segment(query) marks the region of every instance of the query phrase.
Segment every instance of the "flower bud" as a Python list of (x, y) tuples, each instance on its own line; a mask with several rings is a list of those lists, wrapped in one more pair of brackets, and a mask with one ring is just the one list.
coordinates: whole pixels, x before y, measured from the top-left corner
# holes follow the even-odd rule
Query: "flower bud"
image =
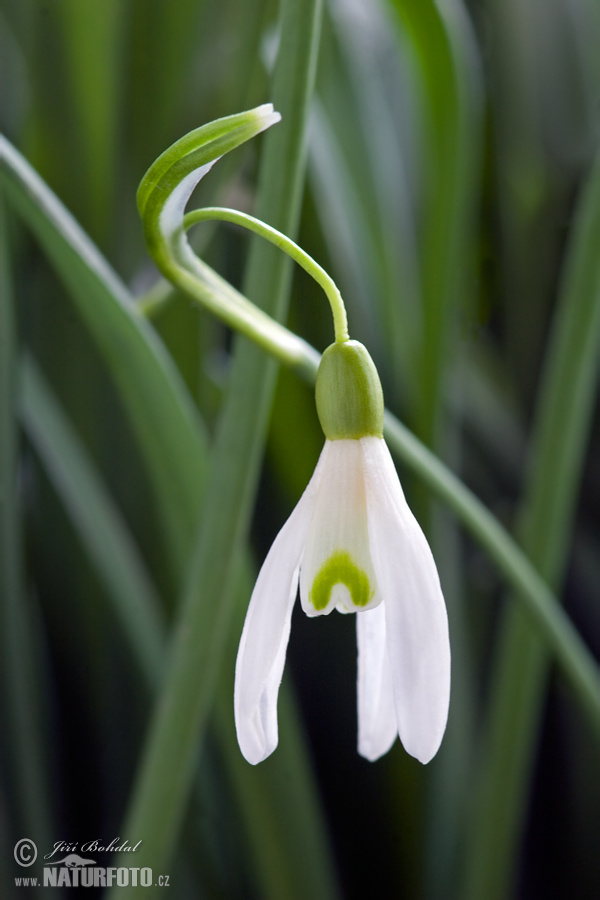
[(368, 436), (382, 437), (384, 406), (382, 388), (377, 370), (366, 348), (357, 341), (350, 340), (342, 342), (337, 342), (328, 347), (323, 354), (318, 371), (316, 383), (316, 403), (319, 419), (326, 438), (330, 440), (357, 439)]

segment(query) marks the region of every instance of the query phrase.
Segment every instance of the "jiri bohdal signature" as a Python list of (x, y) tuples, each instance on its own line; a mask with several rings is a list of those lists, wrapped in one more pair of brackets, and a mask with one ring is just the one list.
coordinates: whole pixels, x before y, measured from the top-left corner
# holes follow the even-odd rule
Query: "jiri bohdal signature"
[(102, 841), (97, 839), (81, 843), (77, 842), (71, 843), (63, 841), (54, 842), (53, 850), (44, 856), (45, 860), (51, 859), (57, 854), (71, 854), (78, 850), (82, 853), (96, 853), (108, 852), (112, 853), (121, 852), (135, 852), (143, 842), (140, 840), (132, 846), (127, 839), (120, 843), (122, 839), (118, 837), (106, 844)]

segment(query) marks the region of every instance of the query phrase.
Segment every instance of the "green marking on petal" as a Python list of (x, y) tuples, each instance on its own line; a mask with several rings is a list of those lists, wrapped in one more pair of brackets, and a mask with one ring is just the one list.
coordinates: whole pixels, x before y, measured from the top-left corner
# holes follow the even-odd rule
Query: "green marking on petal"
[(373, 597), (375, 592), (372, 588), (367, 574), (357, 566), (348, 552), (344, 551), (335, 551), (321, 567), (314, 579), (309, 595), (309, 600), (317, 611), (324, 609), (328, 604), (333, 587), (337, 584), (344, 584), (350, 592), (352, 603), (355, 607), (365, 607)]

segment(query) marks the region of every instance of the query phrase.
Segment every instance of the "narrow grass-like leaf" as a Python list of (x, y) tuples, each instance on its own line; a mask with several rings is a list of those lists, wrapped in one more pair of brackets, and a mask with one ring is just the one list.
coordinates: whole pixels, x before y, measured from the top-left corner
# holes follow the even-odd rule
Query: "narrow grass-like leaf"
[[(274, 364), (242, 340), (237, 340), (234, 364), (216, 438), (201, 533), (170, 651), (170, 665), (161, 699), (155, 713), (124, 829), (143, 838), (141, 853), (149, 865), (164, 869), (175, 844), (190, 787), (197, 746), (214, 695), (226, 634), (230, 627), (233, 567), (245, 535), (257, 480), (275, 374)], [(273, 100), (284, 121), (264, 138), (257, 216), (292, 237), (297, 224), (304, 158), (304, 133), (308, 100), (312, 91), (320, 17), (320, 2), (299, 7), (294, 1), (282, 3), (282, 28), (273, 89)], [(281, 259), (272, 248), (260, 244), (252, 251), (246, 292), (277, 318), (284, 315), (289, 278), (288, 259)]]
[(67, 80), (71, 93), (69, 99), (71, 104), (69, 120), (73, 125), (73, 135), (76, 142), (78, 161), (76, 176), (84, 189), (89, 209), (89, 221), (94, 223), (94, 233), (100, 246), (106, 246), (112, 231), (110, 218), (116, 198), (109, 189), (118, 146), (117, 133), (121, 116), (122, 44), (124, 7), (118, 0), (106, 0), (100, 5), (91, 0), (65, 0), (58, 7)]
[[(125, 126), (128, 143), (132, 145), (134, 162), (143, 169), (143, 160), (149, 161), (165, 146), (181, 118), (189, 92), (197, 92), (196, 84), (189, 76), (195, 54), (204, 50), (203, 41), (209, 42), (213, 38), (202, 19), (207, 13), (207, 5), (197, 0), (181, 0), (176, 4), (149, 4), (142, 0), (134, 0), (129, 5), (128, 38), (130, 45), (129, 71), (130, 89), (125, 99), (127, 120)], [(198, 102), (196, 97), (194, 112)]]
[[(218, 707), (217, 724), (220, 743), (235, 790), (239, 813), (243, 819), (261, 889), (261, 900), (297, 899), (332, 900), (340, 895), (329, 857), (329, 839), (325, 830), (305, 739), (298, 717), (295, 699), (285, 678), (281, 686), (278, 705), (282, 740), (277, 753), (251, 771), (239, 751), (229, 709), (221, 702)], [(228, 678), (226, 687), (230, 692), (231, 686)]]
[(314, 198), (323, 226), (325, 242), (331, 247), (337, 274), (349, 305), (354, 335), (368, 345), (385, 383), (389, 399), (409, 398), (414, 386), (415, 358), (419, 343), (420, 279), (417, 254), (417, 237), (408, 185), (410, 180), (407, 163), (412, 147), (405, 134), (411, 130), (397, 112), (406, 101), (402, 56), (394, 57), (394, 31), (386, 17), (387, 10), (375, 10), (363, 18), (347, 5), (338, 5), (330, 10), (331, 23), (326, 35), (328, 41), (320, 78), (322, 106), (316, 110), (310, 139), (315, 183)]
[(72, 428), (33, 359), (25, 356), (21, 369), (21, 414), (25, 429), (73, 522), (79, 536), (115, 603), (116, 610), (136, 651), (144, 675), (150, 683), (158, 684), (160, 670), (156, 668), (162, 658), (162, 640), (158, 639), (164, 629), (160, 600), (130, 534)]
[[(158, 691), (166, 655), (166, 632), (158, 598), (148, 573), (124, 521), (56, 398), (33, 359), (26, 356), (21, 365), (21, 416), (25, 429), (105, 588), (112, 609), (131, 650), (133, 660), (152, 695)], [(235, 788), (238, 807), (249, 836), (262, 896), (275, 899), (280, 896), (273, 887), (274, 873), (278, 873), (275, 884), (298, 884), (298, 896), (331, 896), (331, 892), (321, 893), (328, 869), (314, 863), (323, 849), (315, 851), (312, 845), (319, 835), (324, 845), (323, 828), (301, 734), (296, 723), (296, 739), (283, 746), (279, 765), (282, 769), (274, 787), (268, 770), (264, 770), (251, 786), (247, 779), (247, 767), (238, 750), (233, 731), (230, 693), (218, 707), (220, 752), (228, 778)], [(305, 834), (295, 834), (293, 842), (283, 824), (290, 804), (294, 805), (305, 828)], [(285, 693), (281, 702), (283, 715), (292, 728), (295, 721), (293, 697)], [(261, 816), (269, 823), (270, 841), (256, 840), (256, 824)], [(238, 580), (246, 595), (251, 589), (249, 577)], [(314, 864), (307, 868), (301, 859), (309, 854)]]
[[(420, 280), (422, 308), (421, 327), (413, 376), (416, 394), (409, 421), (422, 440), (445, 458), (460, 457), (460, 431), (449, 419), (446, 396), (447, 372), (452, 363), (453, 338), (459, 317), (468, 304), (475, 216), (479, 188), (482, 84), (475, 39), (462, 0), (439, 3), (434, 0), (396, 0), (391, 4), (398, 16), (402, 48), (406, 47), (422, 90), (422, 155), (419, 221)], [(436, 764), (430, 789), (436, 798), (430, 820), (430, 843), (426, 867), (426, 893), (433, 898), (445, 895), (462, 825), (461, 785), (468, 779), (471, 725), (466, 710), (473, 707), (463, 600), (465, 595), (458, 536), (453, 520), (438, 513), (418, 485), (413, 501), (438, 552), (440, 574), (446, 585), (446, 597), (454, 640), (452, 705), (445, 751)], [(460, 724), (453, 714), (454, 709), (464, 715)]]
[(419, 477), (439, 499), (449, 507), (476, 541), (488, 554), (509, 585), (517, 591), (518, 598), (529, 620), (535, 623), (536, 631), (547, 646), (551, 647), (588, 719), (593, 734), (600, 738), (600, 670), (593, 657), (554, 595), (524, 553), (491, 512), (404, 426), (390, 414), (386, 412), (384, 434), (393, 453)]
[(316, 199), (317, 210), (337, 279), (349, 308), (353, 333), (368, 345), (374, 358), (380, 357), (377, 323), (374, 319), (370, 303), (372, 290), (369, 251), (371, 237), (348, 164), (344, 158), (342, 142), (335, 133), (327, 114), (321, 103), (316, 99), (311, 112), (309, 171)]
[(175, 572), (179, 572), (188, 554), (190, 537), (198, 518), (204, 438), (202, 426), (172, 361), (154, 332), (135, 307), (127, 290), (60, 202), (23, 158), (5, 139), (0, 137), (0, 173), (10, 201), (36, 236), (68, 289), (74, 303), (101, 349), (110, 372), (118, 386), (134, 428), (161, 506), (166, 539)]
[[(41, 689), (44, 683), (35, 619), (25, 583), (22, 512), (18, 492), (18, 453), (19, 439), (17, 389), (18, 338), (11, 273), (9, 269), (8, 224), (4, 190), (0, 184), (0, 629), (2, 636), (1, 672), (2, 695), (6, 705), (3, 715), (3, 738), (6, 745), (7, 761), (14, 775), (14, 794), (9, 799), (15, 815), (15, 827), (23, 829), (36, 841), (45, 842), (51, 838), (51, 819), (47, 764), (45, 759)], [(19, 837), (14, 831), (9, 831), (8, 838)]]
[(424, 312), (419, 372), (420, 395), (415, 430), (428, 445), (435, 445), (440, 421), (444, 371), (447, 360), (448, 342), (454, 326), (456, 311), (462, 307), (470, 262), (470, 240), (473, 223), (479, 167), (481, 86), (473, 36), (465, 11), (460, 0), (439, 4), (429, 0), (396, 0), (393, 4), (408, 33), (419, 66), (427, 100), (427, 147), (430, 154), (426, 169), (427, 178), (421, 260)]
[[(519, 517), (519, 534), (524, 549), (550, 587), (558, 591), (562, 583), (570, 549), (570, 536), (590, 426), (598, 372), (598, 353), (600, 346), (600, 265), (597, 258), (600, 239), (600, 162), (597, 158), (581, 197), (565, 265), (561, 292), (548, 346), (532, 438), (529, 475)], [(529, 792), (529, 779), (540, 727), (549, 663), (548, 651), (514, 599), (505, 611), (493, 683), (481, 787), (466, 867), (465, 897), (498, 899), (510, 897)]]

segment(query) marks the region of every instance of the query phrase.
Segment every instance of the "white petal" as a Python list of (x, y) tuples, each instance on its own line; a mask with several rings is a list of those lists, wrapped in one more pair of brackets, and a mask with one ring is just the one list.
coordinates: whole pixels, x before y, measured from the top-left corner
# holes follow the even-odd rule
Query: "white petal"
[(320, 460), (302, 497), (275, 540), (263, 564), (251, 597), (238, 651), (235, 676), (234, 705), (236, 728), (240, 748), (247, 761), (255, 765), (272, 753), (278, 744), (277, 699), (285, 661), (293, 606), (297, 593), (299, 568), (320, 479), (322, 464)]
[(359, 440), (326, 440), (322, 455), (323, 473), (307, 540), (305, 553), (300, 574), (300, 595), (303, 608), (308, 616), (327, 614), (335, 608), (345, 612), (371, 608), (380, 602), (369, 546), (366, 498), (362, 470), (362, 456)]
[(386, 640), (385, 606), (382, 604), (374, 609), (357, 613), (358, 677), (358, 752), (370, 761), (374, 761), (387, 752), (391, 747), (398, 733), (391, 672)]
[(389, 451), (384, 441), (378, 438), (363, 438), (362, 442), (365, 480), (372, 556), (385, 610), (387, 643), (391, 669), (399, 734), (405, 749), (423, 763), (428, 762), (437, 752), (445, 730), (448, 715), (450, 684), (450, 653), (447, 615), (436, 566), (427, 541), (407, 504)]

